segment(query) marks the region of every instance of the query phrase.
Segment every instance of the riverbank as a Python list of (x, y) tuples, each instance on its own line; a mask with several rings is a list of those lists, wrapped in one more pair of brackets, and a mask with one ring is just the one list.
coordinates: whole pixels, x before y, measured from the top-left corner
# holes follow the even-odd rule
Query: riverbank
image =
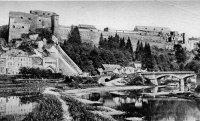
[(39, 99), (37, 104), (35, 108), (34, 108), (32, 112), (25, 116), (26, 117), (22, 120), (24, 121), (61, 121), (63, 118), (63, 113), (62, 106), (60, 102), (56, 96), (51, 94), (46, 93), (40, 98), (42, 99)]
[(105, 92), (116, 91), (130, 90), (134, 90), (143, 89), (154, 87), (152, 86), (115, 86), (111, 87), (98, 87), (83, 89), (78, 89), (66, 90), (62, 93), (64, 94), (72, 97), (81, 97), (83, 95), (93, 93)]
[(59, 102), (61, 105), (63, 121), (71, 121), (75, 120), (79, 121), (82, 120), (89, 121), (87, 120), (94, 121), (115, 121), (117, 120), (113, 119), (111, 115), (118, 114), (123, 114), (123, 112), (119, 111), (117, 111), (113, 109), (106, 107), (96, 107), (89, 105), (86, 104), (68, 95), (63, 94), (61, 90), (55, 88), (49, 87), (43, 91), (43, 94), (53, 95)]

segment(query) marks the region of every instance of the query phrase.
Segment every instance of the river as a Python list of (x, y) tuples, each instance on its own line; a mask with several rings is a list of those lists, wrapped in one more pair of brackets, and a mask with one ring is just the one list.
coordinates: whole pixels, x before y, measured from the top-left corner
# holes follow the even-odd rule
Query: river
[(160, 87), (156, 89), (155, 88), (145, 89), (140, 90), (118, 91), (111, 92), (93, 93), (84, 96), (82, 97), (93, 101), (98, 101), (103, 103), (103, 106), (105, 106), (119, 110), (125, 112), (124, 114), (120, 115), (112, 116), (116, 119), (122, 121), (129, 121), (127, 120), (136, 121), (189, 121), (196, 121), (200, 120), (200, 99), (194, 99), (196, 100), (182, 98), (174, 96), (164, 95), (157, 95), (153, 96), (147, 94), (154, 94), (155, 90), (159, 93), (164, 92), (170, 92), (174, 91), (179, 90), (179, 87), (176, 87), (169, 86), (165, 87)]
[(0, 93), (0, 121), (22, 121), (28, 113), (32, 112), (35, 107), (37, 104), (37, 100), (40, 96), (39, 95), (41, 94), (37, 93), (32, 93), (28, 94), (22, 93), (9, 93), (5, 94), (5, 91), (4, 93)]

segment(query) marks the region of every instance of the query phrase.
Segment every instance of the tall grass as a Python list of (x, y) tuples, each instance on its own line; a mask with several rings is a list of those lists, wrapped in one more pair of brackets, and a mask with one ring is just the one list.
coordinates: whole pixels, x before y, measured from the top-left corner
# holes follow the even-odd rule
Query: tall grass
[(61, 97), (66, 103), (69, 107), (69, 110), (71, 117), (72, 115), (73, 121), (116, 121), (112, 118), (108, 118), (101, 116), (102, 115), (92, 113), (92, 111), (100, 110), (94, 106), (87, 105), (80, 102), (71, 97), (67, 97), (63, 95)]
[(29, 113), (23, 120), (24, 121), (61, 121), (63, 118), (63, 113), (62, 106), (61, 102), (57, 99), (57, 97), (53, 95), (46, 94), (39, 100), (38, 104), (33, 111), (34, 112)]

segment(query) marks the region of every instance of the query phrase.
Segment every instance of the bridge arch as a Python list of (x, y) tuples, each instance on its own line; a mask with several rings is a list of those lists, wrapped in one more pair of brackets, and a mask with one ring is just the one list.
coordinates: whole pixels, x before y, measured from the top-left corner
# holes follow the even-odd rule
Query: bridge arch
[(189, 74), (191, 75), (187, 75), (182, 78), (185, 79), (191, 77), (195, 77), (197, 75), (195, 74)]
[(52, 66), (48, 66), (47, 69), (49, 69), (52, 73), (56, 73), (56, 71)]
[(175, 77), (179, 79), (182, 79), (178, 76), (173, 74), (166, 74), (157, 76), (156, 75), (156, 79), (161, 79), (159, 78), (170, 76), (171, 77)]

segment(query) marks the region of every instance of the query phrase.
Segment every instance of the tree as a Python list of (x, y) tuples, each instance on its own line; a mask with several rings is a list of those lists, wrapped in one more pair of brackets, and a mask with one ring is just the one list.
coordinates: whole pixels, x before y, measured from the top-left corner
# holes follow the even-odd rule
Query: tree
[(103, 47), (104, 45), (104, 41), (103, 34), (101, 33), (99, 41), (99, 47)]
[(4, 38), (6, 41), (7, 42), (8, 42), (9, 32), (9, 26), (8, 25), (4, 25), (0, 27), (0, 38)]
[(183, 47), (179, 44), (175, 44), (177, 45), (174, 45), (175, 54), (177, 62), (178, 63), (184, 63), (186, 60), (186, 53), (184, 49), (185, 48), (181, 48)]
[(133, 55), (133, 50), (131, 41), (129, 37), (128, 37), (127, 41), (126, 46), (127, 51), (129, 51), (131, 55), (133, 61), (134, 58)]
[(141, 60), (141, 56), (143, 52), (143, 46), (141, 41), (141, 44), (139, 40), (137, 43), (135, 54), (135, 59), (139, 61)]
[(197, 44), (197, 51), (196, 49), (197, 53), (198, 54), (196, 54), (194, 59), (196, 60), (200, 60), (200, 42), (198, 43)]
[(52, 35), (53, 35), (51, 31), (49, 29), (45, 28), (40, 28), (36, 29), (36, 32), (39, 33), (39, 36), (43, 41), (44, 37), (47, 41), (47, 43), (53, 43), (52, 39)]
[(185, 70), (191, 71), (195, 71), (195, 73), (199, 73), (200, 69), (200, 62), (196, 60), (194, 60), (192, 61), (186, 64), (188, 65), (185, 66)]
[(145, 45), (142, 57), (142, 66), (145, 70), (146, 67), (149, 71), (153, 70), (155, 63), (154, 62), (156, 61), (153, 61), (153, 57), (151, 53), (151, 49), (149, 44), (147, 43), (145, 43)]
[(70, 34), (69, 32), (67, 43), (73, 44), (76, 45), (80, 45), (81, 43), (81, 38), (79, 30), (77, 26), (72, 26), (71, 29)]
[(30, 52), (28, 53), (32, 52), (33, 48), (31, 47), (30, 43), (26, 42), (28, 41), (23, 41), (18, 48), (21, 50), (25, 51), (26, 52)]
[(120, 38), (119, 47), (120, 50), (125, 50), (125, 44), (126, 46), (125, 41), (123, 37), (121, 40)]
[(100, 57), (100, 53), (98, 49), (99, 48), (94, 48), (90, 53), (90, 58), (93, 62), (93, 65), (95, 68), (99, 68), (102, 63), (102, 58)]
[(126, 48), (132, 55), (133, 51), (132, 44), (130, 38), (128, 37), (126, 45)]

